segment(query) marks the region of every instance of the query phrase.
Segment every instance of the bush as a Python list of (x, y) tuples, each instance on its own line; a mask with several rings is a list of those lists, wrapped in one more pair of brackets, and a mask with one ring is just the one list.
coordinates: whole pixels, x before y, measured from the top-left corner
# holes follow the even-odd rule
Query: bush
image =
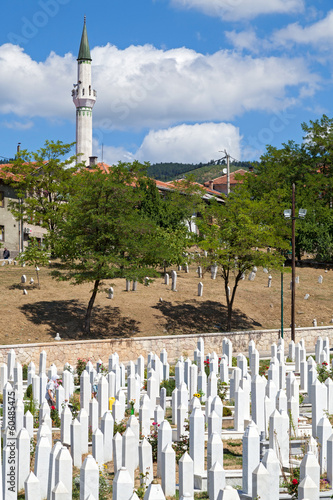
[(27, 380), (28, 376), (28, 365), (24, 364), (22, 367), (22, 374), (23, 380)]
[(174, 390), (176, 385), (175, 383), (175, 379), (170, 379), (168, 380), (164, 380), (160, 385), (161, 388), (165, 388), (167, 397), (171, 397), (172, 395), (173, 390)]
[(223, 409), (223, 417), (227, 417), (232, 416), (232, 412), (230, 408), (224, 406)]
[(25, 393), (25, 397), (28, 399), (30, 399), (32, 396), (32, 384), (30, 384), (27, 388)]

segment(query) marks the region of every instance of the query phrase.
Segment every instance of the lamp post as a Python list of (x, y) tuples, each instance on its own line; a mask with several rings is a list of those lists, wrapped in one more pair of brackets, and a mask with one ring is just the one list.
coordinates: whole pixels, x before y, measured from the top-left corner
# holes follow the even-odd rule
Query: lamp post
[(292, 186), (292, 209), (284, 210), (284, 217), (287, 219), (291, 219), (292, 223), (292, 270), (291, 293), (291, 340), (295, 341), (295, 269), (296, 265), (295, 260), (295, 223), (296, 219), (303, 219), (308, 211), (305, 209), (300, 209), (297, 218), (295, 215), (295, 183)]

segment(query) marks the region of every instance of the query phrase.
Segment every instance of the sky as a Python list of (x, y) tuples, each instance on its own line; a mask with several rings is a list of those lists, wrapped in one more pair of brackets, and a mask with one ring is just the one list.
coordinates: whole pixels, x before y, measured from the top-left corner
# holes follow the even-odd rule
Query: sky
[(75, 142), (75, 109), (70, 92), (77, 80), (77, 58), (85, 14), (92, 59), (92, 86), (97, 92), (97, 100), (93, 112), (93, 154), (110, 164), (120, 161), (205, 163), (223, 157), (225, 149), (235, 160), (258, 160), (269, 144), (278, 147), (289, 140), (302, 141), (301, 123), (317, 120), (324, 114), (333, 117), (333, 5), (331, 0), (100, 0), (93, 1), (79, 0), (3, 0), (0, 22), (0, 157), (13, 158), (19, 141), (23, 149), (34, 152), (48, 141)]

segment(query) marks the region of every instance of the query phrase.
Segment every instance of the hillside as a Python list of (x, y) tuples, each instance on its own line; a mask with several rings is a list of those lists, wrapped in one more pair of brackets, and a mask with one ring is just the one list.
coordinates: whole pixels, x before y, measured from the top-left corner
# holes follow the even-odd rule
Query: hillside
[[(193, 175), (196, 182), (203, 183), (224, 174), (222, 169), (227, 167), (224, 159), (220, 163), (210, 162), (205, 165), (201, 163), (197, 164), (169, 163), (162, 163), (152, 164), (148, 169), (148, 175), (153, 178), (164, 182), (169, 181), (189, 175)], [(243, 169), (247, 169), (252, 166), (251, 162), (244, 161), (230, 162), (230, 172), (243, 168)]]

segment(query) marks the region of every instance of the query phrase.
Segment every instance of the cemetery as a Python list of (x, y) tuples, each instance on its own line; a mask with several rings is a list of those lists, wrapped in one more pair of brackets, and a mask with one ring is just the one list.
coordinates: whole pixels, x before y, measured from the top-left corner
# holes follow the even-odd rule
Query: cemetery
[[(198, 337), (194, 350), (172, 362), (165, 348), (131, 360), (122, 359), (116, 351), (105, 352), (102, 359), (77, 359), (76, 364), (57, 366), (42, 349), (38, 362), (22, 366), (14, 349), (9, 350), (6, 362), (0, 363), (0, 380), (2, 397), (2, 488), (0, 495), (4, 500), (17, 498), (65, 500), (73, 498), (127, 500), (141, 498), (147, 500), (208, 498), (212, 500), (245, 499), (308, 499), (331, 498), (333, 473), (333, 386), (329, 337), (318, 337), (313, 346), (305, 346), (304, 339), (287, 343), (281, 337), (271, 344), (269, 357), (261, 358), (255, 342), (251, 340), (245, 353), (235, 351), (231, 338), (220, 336), (220, 348), (209, 353), (203, 337)], [(55, 402), (49, 405), (45, 396), (51, 380), (54, 384)]]

